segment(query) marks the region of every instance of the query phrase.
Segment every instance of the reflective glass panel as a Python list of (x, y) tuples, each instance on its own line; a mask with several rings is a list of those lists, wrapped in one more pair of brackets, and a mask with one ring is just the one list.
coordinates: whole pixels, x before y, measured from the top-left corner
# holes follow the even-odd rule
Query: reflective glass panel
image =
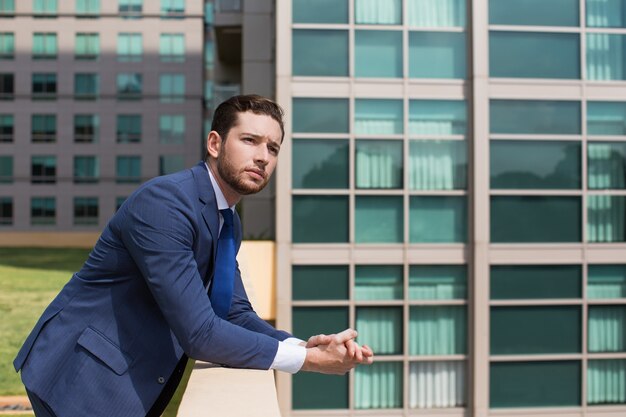
[(467, 121), (467, 113), (465, 101), (442, 100), (410, 100), (409, 105), (409, 132), (413, 135), (430, 135), (434, 136), (463, 135), (466, 133)]
[(409, 32), (409, 78), (461, 79), (466, 78), (466, 53), (467, 47), (464, 33), (428, 32)]
[(592, 405), (599, 405), (622, 404), (626, 403), (626, 360), (622, 359), (616, 359), (612, 360), (589, 360), (587, 372), (587, 404)]
[(364, 265), (360, 266), (356, 266), (355, 277), (355, 285), (354, 296), (355, 300), (391, 300), (403, 298), (403, 267), (400, 265)]
[(467, 189), (467, 168), (466, 141), (448, 140), (435, 141), (425, 140), (412, 140), (409, 144), (409, 161), (410, 165), (409, 178), (409, 187), (413, 190), (454, 190)]
[(587, 129), (589, 135), (626, 135), (626, 102), (587, 102)]
[(490, 165), (491, 187), (495, 189), (581, 189), (581, 147), (580, 142), (550, 141), (513, 141), (491, 140), (490, 145)]
[(490, 290), (492, 300), (517, 299), (539, 299), (580, 298), (582, 294), (582, 268), (577, 265), (492, 265), (491, 270)]
[(410, 308), (409, 339), (410, 355), (446, 355), (465, 354), (467, 350), (467, 308), (463, 306), (421, 306)]
[(587, 61), (587, 79), (592, 80), (606, 81), (611, 80), (626, 80), (626, 36), (618, 34), (598, 33), (589, 33), (587, 36), (587, 49), (586, 53)]
[(356, 312), (356, 329), (358, 329), (358, 336), (357, 341), (361, 344), (368, 344), (376, 354), (381, 355), (402, 354), (402, 325), (403, 321), (402, 316), (402, 307), (357, 307)]
[(13, 183), (13, 156), (9, 156), (1, 155), (0, 158), (0, 184), (5, 183)]
[(398, 362), (377, 362), (368, 366), (360, 366), (355, 369), (355, 408), (360, 409), (377, 409), (402, 408), (403, 394), (403, 378), (402, 374), (403, 368), (402, 363)]
[(355, 122), (354, 129), (356, 134), (383, 135), (399, 134), (403, 133), (403, 100), (360, 99), (355, 99)]
[(407, 19), (409, 26), (416, 27), (464, 27), (466, 20), (466, 0), (408, 0), (407, 7)]
[(292, 5), (293, 23), (324, 23), (328, 24), (337, 23), (348, 23), (348, 0), (293, 0)]
[(587, 297), (591, 299), (601, 299), (626, 298), (626, 265), (588, 265)]
[(292, 188), (328, 189), (348, 189), (349, 165), (349, 151), (348, 140), (293, 139), (292, 144), (293, 157), (292, 162)]
[(349, 217), (348, 212), (348, 196), (294, 196), (292, 206), (292, 220), (293, 230), (292, 239), (294, 243), (313, 243), (348, 242), (348, 221)]
[(355, 0), (355, 24), (374, 24), (397, 25), (402, 23), (402, 0)]
[(349, 272), (348, 266), (342, 265), (294, 265), (292, 268), (292, 300), (348, 300)]
[(574, 101), (547, 101), (525, 100), (490, 100), (490, 132), (505, 134), (581, 134), (581, 113), (580, 102)]
[(493, 25), (510, 25), (555, 26), (579, 26), (579, 0), (489, 0), (489, 23)]
[(387, 31), (357, 30), (355, 33), (355, 77), (370, 77), (393, 78), (402, 77), (403, 70), (402, 65), (402, 31)]
[(402, 141), (388, 140), (356, 140), (356, 159), (355, 163), (356, 173), (356, 188), (367, 189), (397, 189), (402, 188), (402, 180), (403, 170), (402, 163), (403, 145)]
[(588, 204), (588, 211), (587, 238), (588, 242), (626, 242), (626, 196), (590, 195), (587, 200)]
[(453, 243), (457, 242), (461, 243), (466, 242), (467, 236), (467, 218), (466, 197), (446, 196), (447, 197), (432, 196), (411, 196), (410, 201), (410, 242), (415, 243)]
[(626, 189), (626, 142), (588, 142), (588, 150), (587, 154), (588, 160), (588, 189)]
[(588, 317), (588, 351), (593, 353), (596, 352), (626, 352), (626, 305), (597, 305), (593, 306), (589, 306)]
[(415, 409), (451, 408), (464, 407), (466, 403), (466, 361), (422, 361), (410, 363), (409, 368), (409, 407)]
[(303, 98), (293, 98), (293, 131), (305, 133), (348, 133), (349, 129), (349, 103), (348, 99)]
[(582, 238), (581, 223), (582, 219), (581, 202), (580, 197), (554, 197), (532, 196), (491, 196), (491, 243), (521, 243), (534, 242), (538, 243), (561, 242), (580, 242)]
[(356, 196), (355, 224), (355, 239), (357, 243), (399, 243), (403, 241), (403, 201), (402, 197)]
[(463, 299), (467, 298), (467, 269), (465, 265), (411, 265), (409, 275), (409, 298), (416, 300), (440, 300)]
[(335, 30), (293, 29), (292, 48), (293, 56), (292, 67), (293, 75), (310, 76), (348, 76), (348, 30)]
[(586, 0), (586, 24), (590, 27), (613, 27), (617, 28), (622, 27), (626, 27), (626, 0)]

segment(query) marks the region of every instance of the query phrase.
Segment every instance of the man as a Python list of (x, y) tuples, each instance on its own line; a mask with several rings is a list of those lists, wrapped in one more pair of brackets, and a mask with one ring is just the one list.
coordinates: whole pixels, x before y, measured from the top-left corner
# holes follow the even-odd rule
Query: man
[(294, 373), (300, 370), (342, 374), (359, 364), (370, 364), (374, 355), (367, 346), (359, 347), (353, 340), (357, 333), (350, 328), (336, 335), (314, 335), (306, 343), (270, 326), (255, 314), (247, 298), (235, 260), (235, 255), (241, 242), (241, 224), (233, 208), (242, 196), (260, 191), (267, 183), (275, 167), (284, 134), (281, 108), (274, 103), (259, 96), (238, 96), (225, 101), (215, 111), (212, 129), (207, 139), (207, 155), (205, 161), (190, 169), (148, 181), (130, 196), (107, 225), (82, 269), (76, 273), (44, 312), (14, 361), (15, 369), (20, 372), (37, 417), (74, 417), (159, 416), (171, 398), (189, 357), (234, 367), (283, 370)]

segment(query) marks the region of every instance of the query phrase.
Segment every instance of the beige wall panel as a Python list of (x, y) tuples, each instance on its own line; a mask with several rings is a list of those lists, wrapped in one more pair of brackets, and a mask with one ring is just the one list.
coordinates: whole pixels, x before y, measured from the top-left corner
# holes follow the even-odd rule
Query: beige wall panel
[(303, 245), (298, 247), (292, 247), (291, 252), (291, 261), (295, 264), (344, 264), (349, 262), (351, 258), (351, 249), (345, 246), (337, 247), (333, 248), (332, 245), (327, 245), (323, 247), (312, 247)]
[(580, 263), (584, 258), (584, 250), (581, 244), (571, 244), (573, 245), (553, 246), (538, 248), (537, 246), (513, 245), (491, 245), (490, 255), (490, 264), (555, 264)]
[(401, 79), (399, 80), (388, 81), (384, 80), (378, 80), (365, 82), (357, 79), (354, 83), (353, 88), (354, 95), (358, 97), (384, 98), (391, 97), (403, 98), (404, 94), (404, 84)]
[(586, 95), (588, 100), (607, 100), (626, 101), (626, 83), (622, 82), (620, 83), (613, 82), (609, 83), (588, 83), (585, 87)]
[(469, 259), (468, 248), (462, 247), (448, 247), (444, 248), (438, 247), (421, 247), (419, 248), (409, 248), (407, 251), (407, 261), (411, 264), (425, 264), (442, 263), (446, 264), (450, 263), (461, 264), (467, 263)]
[(491, 80), (489, 86), (490, 98), (531, 99), (539, 100), (540, 99), (552, 100), (559, 99), (568, 100), (566, 99), (579, 100), (583, 95), (583, 87), (581, 81), (563, 82), (529, 83), (516, 80), (501, 80), (495, 81)]
[(626, 245), (622, 244), (609, 244), (605, 245), (597, 244), (587, 246), (586, 253), (587, 261), (590, 263), (624, 263), (626, 260)]
[(353, 262), (360, 264), (385, 264), (389, 263), (394, 264), (401, 264), (404, 260), (404, 252), (401, 246), (394, 248), (393, 247), (377, 246), (372, 245), (368, 247), (355, 247), (353, 250)]
[(435, 81), (431, 82), (419, 82), (409, 81), (406, 89), (407, 93), (410, 98), (417, 97), (421, 99), (456, 99), (467, 98), (469, 95), (467, 91), (469, 87), (467, 83), (458, 81), (439, 82)]
[(306, 80), (294, 78), (293, 83), (291, 85), (291, 91), (286, 91), (295, 97), (345, 97), (350, 95), (351, 87), (349, 80), (345, 79), (334, 79), (314, 80), (312, 77)]

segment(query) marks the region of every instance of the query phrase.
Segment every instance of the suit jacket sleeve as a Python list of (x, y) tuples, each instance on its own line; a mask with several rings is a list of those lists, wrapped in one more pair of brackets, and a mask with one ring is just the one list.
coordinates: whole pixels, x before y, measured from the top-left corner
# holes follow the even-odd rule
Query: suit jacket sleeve
[(244, 328), (221, 319), (214, 313), (201, 278), (192, 249), (196, 234), (208, 232), (199, 215), (199, 200), (184, 191), (184, 184), (166, 180), (145, 187), (136, 194), (126, 207), (124, 221), (118, 231), (121, 239), (139, 269), (163, 315), (182, 348), (192, 358), (243, 368), (269, 369), (275, 357), (279, 342), (273, 337)]

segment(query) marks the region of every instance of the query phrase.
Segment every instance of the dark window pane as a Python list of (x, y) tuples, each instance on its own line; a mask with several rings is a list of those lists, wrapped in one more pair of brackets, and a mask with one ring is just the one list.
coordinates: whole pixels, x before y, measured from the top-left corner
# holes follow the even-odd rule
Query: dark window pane
[(582, 238), (581, 227), (582, 215), (580, 197), (504, 196), (491, 196), (491, 242), (495, 243), (556, 242), (580, 242)]
[(354, 69), (356, 77), (372, 77), (393, 78), (402, 77), (403, 71), (402, 32), (398, 31), (387, 31), (357, 30), (355, 33), (355, 46)]
[(349, 103), (348, 99), (298, 98), (293, 98), (293, 131), (305, 133), (348, 133), (349, 129)]
[(410, 242), (415, 243), (452, 243), (456, 242), (461, 243), (466, 242), (467, 238), (467, 218), (466, 197), (449, 196), (441, 197), (437, 196), (433, 197), (429, 196), (414, 196), (410, 198)]
[(400, 196), (385, 197), (371, 196), (357, 196), (355, 206), (355, 239), (357, 243), (399, 243), (403, 241), (404, 230), (403, 223), (403, 198)]
[(462, 79), (466, 78), (466, 71), (467, 61), (466, 54), (467, 49), (465, 33), (443, 32), (409, 32), (409, 78)]
[(581, 189), (581, 146), (579, 142), (552, 141), (510, 141), (492, 140), (490, 144), (490, 163), (491, 187), (497, 189)]
[(622, 102), (587, 102), (587, 127), (589, 135), (626, 135), (626, 103)]
[(491, 307), (490, 347), (492, 355), (536, 354), (581, 353), (581, 331), (582, 325), (581, 310), (579, 306), (526, 306), (522, 307)]
[(340, 265), (313, 265), (301, 266), (293, 266), (292, 273), (292, 296), (294, 300), (335, 300), (348, 299), (349, 273), (348, 266)]
[(490, 100), (490, 132), (505, 134), (581, 134), (581, 113), (580, 102), (574, 101), (546, 101), (524, 100)]
[(295, 29), (293, 32), (292, 46), (293, 56), (293, 75), (310, 76), (348, 76), (348, 31), (344, 30), (311, 30)]
[(593, 195), (588, 197), (588, 214), (587, 237), (588, 242), (626, 242), (626, 196)]
[(591, 299), (599, 299), (626, 298), (626, 265), (589, 265), (588, 270), (587, 297)]
[(626, 27), (626, 0), (586, 0), (586, 24), (590, 27), (614, 27), (612, 28)]
[(340, 188), (347, 189), (349, 171), (348, 167), (349, 159), (349, 149), (347, 140), (293, 139), (292, 144), (293, 148), (292, 179), (293, 188), (316, 188), (320, 189), (329, 188)]
[(495, 300), (508, 299), (547, 299), (570, 298), (580, 298), (582, 291), (582, 268), (577, 265), (495, 265), (491, 267), (491, 299)]
[(292, 321), (293, 335), (306, 341), (310, 336), (320, 334), (329, 334), (339, 332), (349, 327), (348, 311), (348, 307), (294, 307), (292, 313)]
[(626, 142), (590, 142), (588, 145), (588, 189), (626, 189)]
[(581, 406), (581, 364), (577, 361), (561, 361), (557, 362), (503, 362), (491, 363), (490, 370), (490, 405), (492, 408)]
[(293, 203), (292, 211), (293, 241), (295, 243), (348, 242), (348, 196), (293, 196)]
[(467, 269), (465, 265), (411, 265), (409, 275), (409, 298), (419, 300), (465, 299), (467, 296)]
[(348, 409), (349, 387), (349, 375), (329, 375), (307, 372), (299, 372), (293, 375), (292, 384), (292, 406), (294, 410), (317, 409)]
[(348, 23), (348, 0), (293, 0), (292, 6), (293, 8), (293, 23)]
[(489, 0), (489, 23), (495, 25), (522, 25), (545, 26), (579, 26), (579, 0)]
[(592, 80), (606, 81), (615, 80), (626, 80), (626, 72), (624, 69), (626, 61), (626, 36), (620, 34), (598, 33), (588, 33), (586, 37), (586, 43), (587, 49), (586, 53), (587, 63), (587, 79)]

